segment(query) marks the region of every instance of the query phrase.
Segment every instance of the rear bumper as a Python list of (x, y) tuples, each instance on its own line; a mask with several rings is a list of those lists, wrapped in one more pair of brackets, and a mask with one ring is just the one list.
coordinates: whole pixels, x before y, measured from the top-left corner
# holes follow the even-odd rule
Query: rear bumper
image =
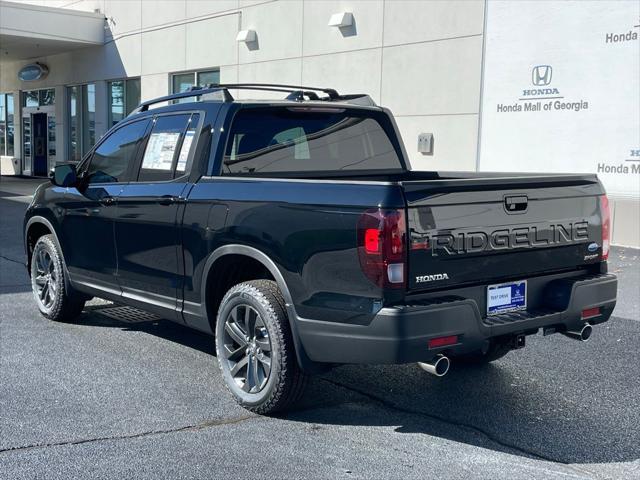
[[(535, 333), (541, 328), (554, 329), (558, 332), (578, 329), (586, 323), (594, 325), (608, 320), (616, 304), (617, 278), (611, 274), (596, 275), (556, 280), (549, 282), (544, 307), (535, 310), (485, 317), (481, 313), (475, 300), (453, 296), (434, 298), (424, 302), (382, 309), (368, 325), (357, 325), (297, 318), (297, 330), (306, 353), (310, 359), (317, 362), (340, 363), (394, 364), (431, 360), (438, 352), (453, 355), (479, 350), (493, 338)], [(427, 348), (429, 339), (457, 335), (459, 340), (456, 345), (432, 349)], [(582, 310), (600, 307), (600, 315), (584, 321), (581, 317)]]

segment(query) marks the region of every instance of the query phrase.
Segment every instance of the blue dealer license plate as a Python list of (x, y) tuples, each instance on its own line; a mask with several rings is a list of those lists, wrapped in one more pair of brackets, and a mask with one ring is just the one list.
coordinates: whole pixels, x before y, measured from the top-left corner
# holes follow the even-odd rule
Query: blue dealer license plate
[(521, 310), (525, 310), (527, 305), (526, 296), (526, 280), (513, 282), (487, 286), (487, 314), (492, 315)]

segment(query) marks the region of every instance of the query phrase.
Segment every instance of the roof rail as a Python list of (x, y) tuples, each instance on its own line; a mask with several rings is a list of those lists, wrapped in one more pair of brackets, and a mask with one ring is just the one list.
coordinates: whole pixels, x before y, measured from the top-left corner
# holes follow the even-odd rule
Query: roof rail
[[(239, 83), (237, 84), (211, 84), (207, 86), (211, 88), (216, 87), (220, 87), (228, 89), (241, 89), (256, 90), (279, 91), (294, 93), (301, 91), (305, 94), (317, 91), (327, 94), (331, 100), (336, 100), (341, 97), (335, 89), (303, 86), (284, 84), (243, 83)], [(314, 100), (318, 98), (316, 94)]]
[[(194, 86), (186, 91), (165, 96), (143, 102), (132, 111), (130, 115), (147, 111), (151, 105), (186, 98), (196, 97), (221, 92), (224, 102), (230, 102), (234, 100), (233, 96), (229, 93), (228, 89), (270, 91), (288, 93), (287, 100), (291, 100), (302, 101), (306, 98), (313, 101), (342, 101), (356, 105), (376, 106), (375, 102), (366, 94), (356, 94), (340, 95), (335, 89), (298, 86), (285, 84), (237, 83), (239, 84), (210, 84), (204, 87), (200, 86)], [(316, 92), (324, 92), (329, 97), (319, 97)]]
[(222, 92), (225, 101), (233, 101), (233, 97), (228, 92), (225, 88), (217, 87), (205, 87), (195, 86), (186, 91), (161, 97), (143, 102), (130, 113), (132, 114), (147, 111), (150, 105), (175, 100), (177, 99), (195, 97), (218, 92)]
[[(378, 106), (368, 94), (351, 94), (341, 95), (335, 89), (284, 84), (241, 83), (237, 84), (209, 84), (206, 88), (222, 88), (227, 89), (250, 90), (272, 91), (289, 93), (286, 100), (303, 101), (306, 99), (313, 101), (338, 101), (355, 105), (366, 106)], [(321, 92), (326, 93), (328, 97), (319, 97), (316, 92)], [(231, 95), (228, 96), (232, 99)]]

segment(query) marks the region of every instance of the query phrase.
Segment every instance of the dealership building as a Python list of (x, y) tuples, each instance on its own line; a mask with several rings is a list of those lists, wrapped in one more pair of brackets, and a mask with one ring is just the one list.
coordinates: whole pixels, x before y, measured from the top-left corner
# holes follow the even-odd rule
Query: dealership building
[[(55, 163), (79, 161), (108, 129), (126, 116), (141, 101), (211, 83), (275, 83), (335, 88), (342, 93), (365, 93), (394, 112), (413, 170), (597, 173), (608, 191), (612, 208), (614, 245), (640, 246), (640, 1), (593, 2), (360, 0), (53, 0), (0, 2), (0, 161), (2, 175), (44, 176)], [(272, 93), (233, 91), (234, 96), (265, 97)]]

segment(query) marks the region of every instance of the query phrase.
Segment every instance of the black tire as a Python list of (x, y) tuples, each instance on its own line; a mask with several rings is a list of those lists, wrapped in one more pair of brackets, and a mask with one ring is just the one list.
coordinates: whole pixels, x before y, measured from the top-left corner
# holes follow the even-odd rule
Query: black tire
[(65, 273), (62, 257), (51, 235), (44, 235), (38, 239), (32, 253), (30, 270), (32, 289), (37, 305), (42, 315), (51, 320), (69, 322), (76, 320), (83, 310), (87, 296), (78, 292), (70, 291), (66, 288)]
[(260, 414), (270, 414), (287, 409), (295, 403), (303, 394), (308, 378), (299, 368), (296, 357), (294, 344), (286, 312), (284, 300), (276, 282), (268, 280), (253, 280), (236, 285), (227, 292), (220, 305), (216, 327), (216, 352), (219, 366), (226, 386), (239, 404), (248, 410)]
[(472, 352), (467, 354), (451, 357), (456, 363), (471, 365), (480, 365), (489, 363), (497, 360), (505, 356), (511, 351), (511, 347), (507, 344), (502, 342), (491, 342), (486, 352), (480, 351)]

